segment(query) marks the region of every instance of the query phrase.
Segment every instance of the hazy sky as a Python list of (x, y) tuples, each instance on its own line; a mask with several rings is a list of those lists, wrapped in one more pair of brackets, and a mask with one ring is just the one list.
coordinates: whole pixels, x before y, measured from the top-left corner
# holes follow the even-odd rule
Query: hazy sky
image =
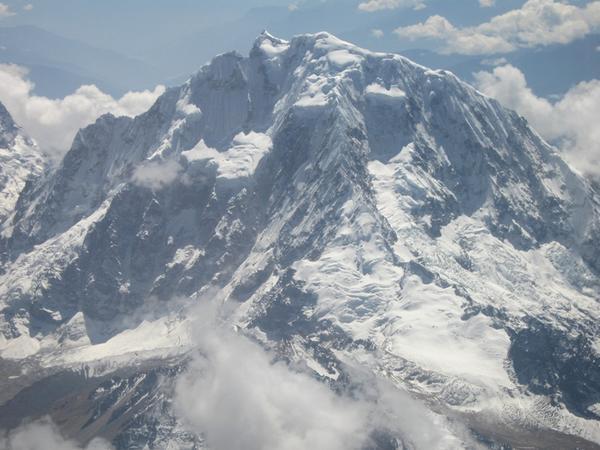
[[(158, 43), (173, 42), (213, 25), (238, 22), (251, 14), (254, 26), (275, 27), (280, 34), (308, 31), (315, 31), (314, 27), (341, 32), (349, 32), (376, 27), (390, 34), (396, 27), (426, 20), (430, 15), (440, 14), (459, 25), (473, 25), (524, 4), (523, 0), (452, 0), (221, 0), (217, 2), (200, 0), (71, 0), (4, 0), (4, 4), (14, 15), (5, 15), (1, 25), (31, 24), (53, 32), (102, 47), (118, 50), (124, 53), (143, 56)], [(395, 35), (394, 41), (400, 49), (404, 40)], [(251, 10), (262, 9), (257, 15), (263, 20), (257, 19)]]

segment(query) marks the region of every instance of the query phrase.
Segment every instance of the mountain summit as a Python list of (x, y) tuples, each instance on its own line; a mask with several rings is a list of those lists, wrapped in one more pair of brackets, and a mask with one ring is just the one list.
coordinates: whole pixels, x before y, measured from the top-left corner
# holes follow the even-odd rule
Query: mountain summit
[[(135, 118), (105, 116), (79, 132), (59, 167), (23, 186), (14, 210), (2, 223), (0, 248), (6, 249), (0, 279), (0, 354), (9, 374), (0, 425), (13, 426), (18, 418), (51, 414), (83, 442), (96, 430), (119, 448), (164, 448), (166, 442), (199, 442), (182, 431), (166, 395), (146, 395), (173, 383), (194, 344), (185, 310), (212, 297), (228, 305), (230, 323), (288, 361), (309, 367), (315, 376), (337, 389), (353, 383), (357, 367), (423, 399), (430, 409), (463, 423), (483, 445), (596, 448), (600, 441), (600, 206), (598, 193), (518, 116), (445, 71), (432, 71), (398, 55), (368, 52), (326, 33), (300, 35), (287, 42), (264, 32), (256, 39), (248, 58), (233, 52), (219, 55), (181, 86), (167, 90), (147, 112)], [(72, 378), (83, 397), (70, 392), (42, 396), (32, 412), (24, 408), (7, 420), (7, 409)], [(68, 398), (89, 414), (87, 425), (57, 405)]]

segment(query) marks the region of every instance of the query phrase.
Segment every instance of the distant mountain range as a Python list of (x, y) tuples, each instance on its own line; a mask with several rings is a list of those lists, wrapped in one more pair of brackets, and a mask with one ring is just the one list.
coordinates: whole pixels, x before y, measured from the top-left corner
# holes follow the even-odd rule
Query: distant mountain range
[(35, 93), (53, 98), (66, 96), (84, 84), (94, 84), (104, 91), (115, 96), (120, 96), (129, 90), (150, 88), (162, 81), (161, 71), (156, 67), (142, 61), (125, 56), (113, 51), (101, 49), (70, 39), (65, 38), (33, 26), (19, 26), (15, 27), (0, 27), (0, 63), (12, 63), (27, 67), (30, 71), (28, 78), (36, 84)]

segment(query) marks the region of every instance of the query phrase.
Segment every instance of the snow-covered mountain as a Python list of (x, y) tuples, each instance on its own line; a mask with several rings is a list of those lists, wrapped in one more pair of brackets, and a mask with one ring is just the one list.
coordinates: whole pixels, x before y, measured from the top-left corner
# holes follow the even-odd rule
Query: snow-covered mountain
[[(168, 90), (149, 111), (135, 118), (105, 116), (79, 133), (60, 166), (40, 176), (41, 165), (21, 149), (19, 159), (2, 158), (2, 175), (18, 173), (7, 197), (0, 241), (3, 265), (0, 277), (0, 366), (6, 374), (0, 408), (0, 426), (15, 426), (21, 418), (52, 414), (71, 435), (85, 442), (99, 433), (119, 448), (199, 447), (203, 439), (178, 422), (168, 394), (194, 346), (193, 305), (215, 299), (228, 305), (228, 322), (292, 363), (305, 366), (335, 390), (352, 383), (355, 368), (382, 377), (424, 402), (431, 410), (464, 424), (483, 445), (547, 448), (597, 448), (600, 443), (600, 196), (520, 117), (446, 72), (429, 70), (397, 55), (368, 52), (325, 33), (299, 36), (287, 42), (263, 32), (247, 58), (233, 52), (217, 56), (181, 87)], [(2, 147), (22, 149), (13, 121), (2, 119)]]

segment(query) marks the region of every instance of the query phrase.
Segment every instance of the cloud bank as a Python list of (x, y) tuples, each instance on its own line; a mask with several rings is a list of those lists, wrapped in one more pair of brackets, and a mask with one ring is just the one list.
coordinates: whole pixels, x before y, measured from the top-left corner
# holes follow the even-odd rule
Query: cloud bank
[(536, 96), (528, 86), (524, 74), (518, 69), (510, 65), (497, 67), (491, 72), (480, 72), (475, 74), (476, 85), (480, 91), (498, 100), (505, 106), (516, 111), (527, 119), (538, 132), (547, 140), (559, 146), (568, 161), (581, 172), (588, 175), (600, 176), (600, 128), (597, 121), (600, 116), (600, 79), (582, 82), (572, 88), (561, 98), (553, 103), (546, 99)]
[(71, 94), (61, 99), (53, 99), (33, 94), (34, 84), (27, 78), (28, 70), (20, 66), (9, 64), (0, 64), (0, 101), (4, 104), (15, 120), (32, 137), (36, 140), (43, 151), (53, 157), (58, 159), (69, 149), (73, 139), (78, 130), (92, 123), (103, 114), (111, 113), (117, 116), (134, 116), (146, 111), (165, 90), (164, 86), (157, 86), (153, 91), (129, 92), (117, 100), (92, 85), (84, 85)]
[(113, 447), (106, 441), (97, 437), (84, 446), (79, 445), (76, 441), (65, 438), (60, 432), (54, 423), (48, 417), (43, 419), (23, 425), (16, 429), (0, 435), (0, 448), (7, 450), (113, 450)]
[(211, 313), (203, 309), (199, 316), (203, 318), (196, 327), (199, 332), (197, 338), (200, 354), (178, 382), (175, 399), (175, 411), (196, 432), (204, 435), (210, 448), (217, 450), (305, 450), (356, 450), (369, 447), (372, 431), (386, 431), (410, 448), (423, 449), (446, 449), (463, 448), (464, 440), (458, 438), (448, 430), (446, 420), (433, 414), (420, 403), (394, 387), (373, 379), (363, 383), (367, 388), (339, 396), (325, 384), (318, 381), (306, 373), (295, 370), (283, 362), (273, 362), (273, 355), (249, 339), (210, 321)]
[[(431, 16), (424, 22), (413, 25), (397, 28), (394, 32), (400, 37), (411, 40), (424, 39), (432, 39), (442, 41), (441, 52), (474, 55), (512, 52), (520, 48), (528, 48), (558, 44), (567, 44), (585, 36), (600, 30), (600, 1), (593, 1), (582, 7), (554, 0), (528, 0), (522, 7), (494, 17), (489, 21), (476, 26), (459, 28), (443, 17), (438, 15)], [(482, 0), (480, 6), (491, 6), (493, 2)]]

